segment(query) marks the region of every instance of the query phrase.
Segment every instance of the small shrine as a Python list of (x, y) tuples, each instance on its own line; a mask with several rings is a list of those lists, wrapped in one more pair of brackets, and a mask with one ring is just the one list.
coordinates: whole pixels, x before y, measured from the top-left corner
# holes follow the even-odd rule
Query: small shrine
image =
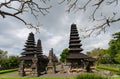
[(55, 62), (56, 62), (55, 55), (53, 53), (53, 47), (49, 52), (49, 62), (46, 68), (47, 73), (51, 73), (49, 74), (53, 73), (56, 73), (56, 69)]
[(22, 62), (21, 63), (19, 67), (19, 74), (22, 76), (30, 75), (31, 76), (36, 77), (40, 75), (41, 73), (42, 72), (47, 71), (45, 69), (48, 63), (48, 57), (44, 55), (43, 56), (42, 49), (41, 41), (40, 38), (37, 42), (37, 46), (35, 43), (34, 35), (31, 31), (31, 34), (30, 32), (27, 40), (24, 46), (26, 47), (23, 49), (25, 51), (21, 53), (22, 56), (18, 59)]

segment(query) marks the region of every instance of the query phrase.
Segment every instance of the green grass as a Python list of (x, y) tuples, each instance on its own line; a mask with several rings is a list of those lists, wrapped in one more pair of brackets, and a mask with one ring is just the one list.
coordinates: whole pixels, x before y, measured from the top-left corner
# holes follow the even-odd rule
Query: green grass
[(100, 69), (112, 71), (119, 72), (120, 71), (119, 68), (115, 68), (106, 66), (98, 66), (95, 68)]
[(109, 78), (105, 77), (95, 74), (91, 73), (82, 73), (78, 75), (74, 78), (77, 79), (107, 79)]
[(120, 79), (120, 77), (115, 77), (117, 78), (110, 78), (113, 79)]
[(13, 69), (3, 70), (2, 71), (1, 69), (0, 74), (3, 74), (11, 72), (18, 71), (18, 68)]

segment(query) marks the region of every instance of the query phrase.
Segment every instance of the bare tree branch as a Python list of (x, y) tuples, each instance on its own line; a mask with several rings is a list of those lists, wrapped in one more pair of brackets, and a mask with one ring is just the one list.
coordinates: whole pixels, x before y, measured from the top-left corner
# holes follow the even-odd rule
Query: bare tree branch
[(93, 0), (88, 0), (86, 4), (82, 7), (79, 7), (78, 10), (75, 11), (81, 10), (84, 9), (85, 12), (86, 10), (87, 5)]
[[(110, 26), (111, 23), (119, 22), (120, 20), (120, 16), (118, 16), (116, 15), (118, 15), (116, 11), (114, 12), (113, 10), (113, 16), (109, 16), (103, 15), (105, 14), (101, 11), (100, 11), (102, 6), (102, 8), (105, 6), (112, 6), (110, 5), (115, 3), (117, 8), (118, 6), (116, 5), (119, 5), (119, 0), (84, 0), (86, 1), (78, 0), (64, 0), (60, 3), (63, 3), (67, 2), (68, 4), (67, 3), (68, 8), (67, 11), (69, 12), (73, 11), (72, 10), (76, 12), (79, 11), (83, 10), (86, 11), (90, 9), (88, 8), (92, 8), (92, 10), (89, 17), (93, 17), (90, 19), (94, 22), (102, 23), (100, 24), (94, 25), (96, 26), (90, 29), (86, 28), (88, 29), (84, 30), (84, 32), (88, 32), (90, 33), (86, 36), (89, 36), (95, 32), (97, 29), (98, 31), (97, 35), (98, 34), (100, 34), (103, 30), (103, 32), (107, 32), (106, 31), (107, 26), (111, 27)], [(99, 16), (103, 19), (98, 19), (97, 16), (98, 18), (98, 11), (100, 15), (101, 13), (101, 16)], [(115, 19), (116, 16), (118, 17), (116, 18)]]
[(94, 21), (95, 19), (95, 14), (96, 12), (99, 8), (103, 2), (105, 0), (100, 0), (99, 2), (93, 5), (93, 6), (97, 6), (93, 12), (92, 16)]
[(86, 30), (86, 32), (90, 32), (89, 31), (91, 32), (86, 36), (89, 36), (97, 30), (99, 30), (97, 34), (95, 35), (99, 35), (102, 31), (105, 32), (106, 32), (106, 27), (109, 26), (110, 28), (110, 24), (116, 22), (120, 21), (120, 18), (116, 18), (118, 19), (106, 19), (105, 22), (104, 21), (101, 25), (97, 26), (96, 26), (93, 28)]
[[(41, 15), (45, 15), (50, 12), (48, 10), (52, 7), (50, 6), (46, 7), (42, 7), (38, 4), (40, 3), (34, 2), (34, 0), (4, 0), (4, 1), (0, 3), (0, 15), (4, 18), (6, 18), (6, 14), (7, 16), (11, 16), (21, 21), (26, 25), (30, 27), (28, 28), (33, 28), (37, 29), (40, 27), (36, 26), (32, 25), (34, 24), (29, 23), (25, 20), (19, 16), (17, 15), (24, 14), (26, 11), (29, 15), (29, 10), (31, 13), (30, 14), (34, 16), (36, 19), (37, 22), (38, 20), (37, 21), (39, 13), (43, 14)], [(41, 0), (38, 2), (42, 3), (42, 1), (45, 5), (47, 1), (51, 1), (49, 0)], [(13, 6), (15, 3), (19, 5), (16, 5), (19, 7)], [(4, 10), (4, 8), (9, 10), (11, 11)]]

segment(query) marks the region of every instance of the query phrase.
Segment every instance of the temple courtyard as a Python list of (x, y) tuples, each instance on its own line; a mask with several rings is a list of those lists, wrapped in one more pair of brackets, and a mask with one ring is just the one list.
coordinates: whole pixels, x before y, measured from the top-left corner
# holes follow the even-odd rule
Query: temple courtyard
[[(77, 73), (76, 72), (70, 73), (68, 72), (69, 68), (69, 66), (63, 65), (64, 69), (64, 73), (61, 73), (61, 65), (57, 65), (59, 66), (56, 66), (56, 71), (58, 71), (54, 74), (50, 73), (52, 74), (45, 74), (41, 75), (38, 77), (36, 78), (72, 78), (79, 74), (83, 73), (87, 73), (85, 71)], [(35, 77), (27, 76), (21, 77), (18, 72), (19, 71), (14, 71), (16, 72), (5, 73), (7, 74), (2, 74), (0, 75), (0, 79), (5, 78), (33, 78)], [(97, 70), (96, 68), (96, 72), (91, 72), (97, 74), (104, 76), (109, 76), (113, 78), (114, 79), (119, 79), (119, 76), (117, 75), (110, 75), (112, 74), (108, 71), (102, 70)]]
[[(56, 71), (58, 71), (54, 74), (44, 74), (39, 76), (39, 77), (50, 78), (67, 78), (74, 77), (79, 73), (69, 73), (67, 72), (69, 68), (69, 67), (64, 65), (64, 71), (66, 72), (62, 73), (60, 72), (61, 70), (61, 65), (57, 65), (59, 66), (56, 66)], [(21, 77), (18, 73), (18, 71), (9, 73), (1, 75), (0, 74), (0, 78), (12, 78)], [(27, 77), (32, 77), (30, 76), (24, 76)]]

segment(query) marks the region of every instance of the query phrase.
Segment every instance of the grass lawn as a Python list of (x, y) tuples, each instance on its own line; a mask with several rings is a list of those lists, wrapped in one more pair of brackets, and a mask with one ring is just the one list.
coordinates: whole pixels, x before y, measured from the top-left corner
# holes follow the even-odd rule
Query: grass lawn
[(120, 79), (120, 77), (115, 77), (117, 78), (110, 78), (113, 79)]
[(18, 71), (18, 68), (14, 68), (16, 69), (12, 69), (2, 70), (0, 71), (0, 75), (3, 74), (12, 72), (17, 71)]
[(100, 69), (112, 71), (119, 72), (119, 68), (115, 68), (106, 66), (98, 66), (95, 68)]

